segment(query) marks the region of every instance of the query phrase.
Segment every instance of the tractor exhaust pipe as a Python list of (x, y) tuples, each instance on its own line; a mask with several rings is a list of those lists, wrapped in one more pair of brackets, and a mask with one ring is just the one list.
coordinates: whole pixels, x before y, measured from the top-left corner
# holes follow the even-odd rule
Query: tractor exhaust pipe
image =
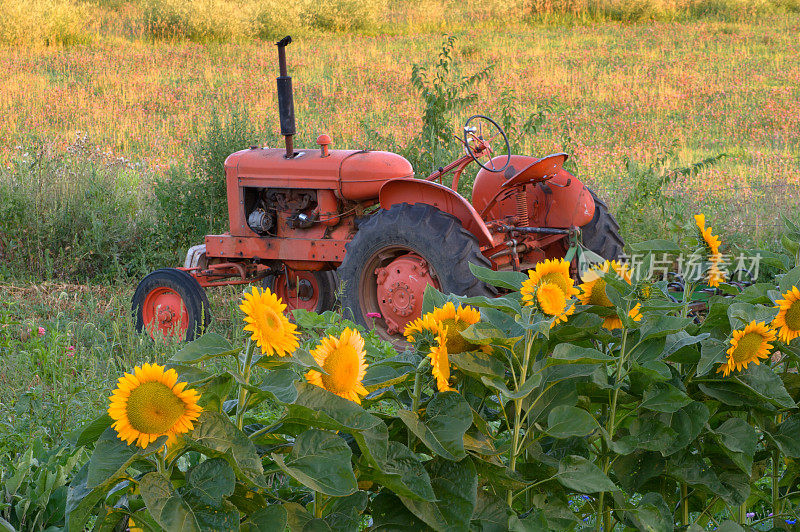
[(276, 43), (278, 48), (279, 64), (279, 70), (280, 74), (277, 78), (277, 89), (279, 113), (281, 133), (285, 138), (286, 152), (284, 157), (290, 159), (294, 157), (293, 140), (295, 133), (295, 117), (293, 99), (292, 82), (292, 78), (288, 75), (285, 51), (285, 47), (292, 42), (291, 36), (287, 36)]

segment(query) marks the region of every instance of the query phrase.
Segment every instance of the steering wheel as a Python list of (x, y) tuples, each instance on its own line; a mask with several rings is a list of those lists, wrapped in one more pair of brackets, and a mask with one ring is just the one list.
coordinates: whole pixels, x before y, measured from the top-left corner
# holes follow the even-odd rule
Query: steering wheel
[[(480, 167), (490, 172), (497, 173), (501, 172), (507, 168), (510, 162), (510, 146), (508, 138), (502, 127), (489, 117), (482, 115), (474, 115), (465, 122), (464, 129), (463, 142), (468, 153)], [(505, 144), (505, 153), (506, 157), (505, 164), (498, 168), (493, 160), (494, 152), (491, 146), (490, 142), (500, 135)], [(487, 165), (482, 164), (479, 159), (488, 154), (489, 160)], [(487, 122), (486, 133), (484, 131), (484, 122)], [(470, 125), (474, 120), (476, 125)], [(492, 126), (495, 131), (492, 133)]]

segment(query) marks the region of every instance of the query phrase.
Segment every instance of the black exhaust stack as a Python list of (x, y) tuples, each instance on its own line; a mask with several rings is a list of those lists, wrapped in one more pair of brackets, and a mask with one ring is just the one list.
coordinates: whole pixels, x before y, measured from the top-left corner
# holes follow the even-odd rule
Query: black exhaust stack
[(285, 158), (294, 158), (293, 141), (293, 137), (296, 133), (295, 126), (295, 117), (293, 100), (292, 79), (289, 75), (288, 77), (285, 51), (285, 47), (292, 42), (291, 36), (287, 36), (276, 43), (278, 50), (280, 75), (277, 78), (277, 87), (279, 114), (281, 130), (281, 134), (285, 137), (286, 151)]

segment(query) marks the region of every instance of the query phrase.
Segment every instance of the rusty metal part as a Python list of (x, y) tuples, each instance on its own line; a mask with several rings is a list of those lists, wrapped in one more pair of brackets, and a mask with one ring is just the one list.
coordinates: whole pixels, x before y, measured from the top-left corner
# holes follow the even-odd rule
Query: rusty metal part
[(393, 260), (385, 266), (376, 268), (374, 271), (377, 288), (377, 299), (381, 314), (386, 324), (387, 332), (391, 334), (402, 333), (408, 323), (420, 315), (425, 288), (429, 285), (436, 286), (435, 281), (430, 272), (426, 260), (414, 253), (408, 253)]
[(295, 117), (293, 100), (292, 79), (288, 74), (285, 51), (285, 47), (292, 42), (291, 36), (286, 36), (275, 44), (278, 48), (279, 64), (279, 76), (277, 79), (277, 90), (281, 133), (285, 138), (285, 158), (292, 159), (295, 155), (293, 144), (293, 136), (296, 132), (295, 127)]

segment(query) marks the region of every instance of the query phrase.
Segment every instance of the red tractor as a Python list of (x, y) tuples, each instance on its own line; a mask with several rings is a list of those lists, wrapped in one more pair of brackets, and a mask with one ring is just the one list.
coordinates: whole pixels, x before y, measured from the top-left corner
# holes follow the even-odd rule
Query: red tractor
[[(183, 268), (159, 269), (141, 280), (132, 299), (136, 329), (193, 339), (211, 319), (205, 287), (260, 282), (274, 291), (291, 310), (300, 308), (320, 312), (334, 308), (337, 294), (344, 315), (363, 326), (375, 327), (384, 339), (398, 339), (407, 323), (420, 316), (425, 287), (431, 285), (446, 293), (494, 296), (494, 289), (475, 278), (468, 267), (469, 262), (494, 269), (526, 271), (545, 258), (565, 257), (570, 245), (580, 238), (583, 245), (604, 258), (614, 258), (623, 252), (617, 223), (594, 193), (562, 167), (568, 156), (562, 152), (540, 158), (510, 154), (508, 138), (498, 123), (480, 114), (468, 119), (463, 130), (464, 155), (422, 179), (416, 178), (411, 163), (397, 154), (379, 151), (329, 149), (331, 138), (322, 134), (317, 140), (318, 148), (293, 149), (295, 129), (291, 79), (286, 72), (285, 48), (292, 40), (289, 36), (277, 43), (281, 70), (277, 82), (281, 130), (286, 148), (253, 147), (231, 154), (224, 163), (230, 228), (223, 234), (205, 236), (205, 243), (189, 249)], [(473, 161), (481, 167), (474, 180), (471, 202), (455, 192), (463, 170)], [(453, 175), (448, 186), (441, 183), (449, 173)]]

